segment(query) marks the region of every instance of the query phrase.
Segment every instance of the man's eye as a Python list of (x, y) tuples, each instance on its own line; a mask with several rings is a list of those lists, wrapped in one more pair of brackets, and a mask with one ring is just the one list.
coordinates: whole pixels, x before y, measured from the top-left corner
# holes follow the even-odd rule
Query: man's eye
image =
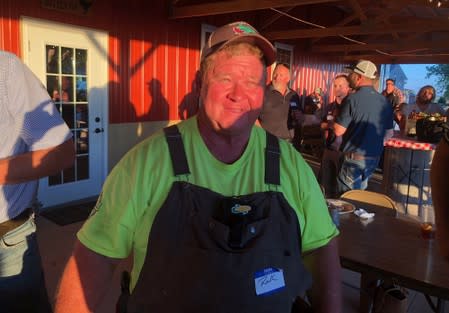
[(248, 84), (248, 87), (254, 88), (252, 87), (257, 87), (258, 85), (258, 83), (253, 81), (249, 82), (248, 82), (247, 86)]

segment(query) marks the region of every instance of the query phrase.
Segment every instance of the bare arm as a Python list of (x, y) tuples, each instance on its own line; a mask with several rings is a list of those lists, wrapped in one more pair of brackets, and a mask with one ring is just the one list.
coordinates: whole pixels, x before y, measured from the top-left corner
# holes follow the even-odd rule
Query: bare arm
[(54, 174), (59, 171), (72, 165), (74, 161), (75, 154), (73, 140), (71, 139), (58, 146), (46, 149), (33, 151), (3, 159), (0, 159), (0, 184), (13, 184), (25, 182)]
[(431, 180), (432, 198), (435, 211), (435, 215), (437, 230), (437, 234), (440, 250), (444, 257), (449, 261), (449, 191), (448, 187), (449, 167), (449, 144), (443, 139), (438, 145), (432, 162), (430, 176)]
[(314, 313), (342, 313), (341, 271), (338, 249), (338, 243), (337, 238), (333, 238), (327, 245), (315, 250), (309, 254), (304, 255), (304, 263), (308, 270), (312, 273), (313, 279), (313, 283), (311, 291), (309, 294)]
[(346, 128), (339, 124), (335, 122), (334, 122), (333, 126), (334, 130), (336, 136), (341, 136), (345, 133), (347, 128)]
[(77, 240), (75, 244), (74, 250), (64, 270), (56, 296), (55, 313), (81, 313), (94, 312), (96, 307), (109, 289), (113, 273), (120, 260), (106, 257), (98, 254), (88, 249)]

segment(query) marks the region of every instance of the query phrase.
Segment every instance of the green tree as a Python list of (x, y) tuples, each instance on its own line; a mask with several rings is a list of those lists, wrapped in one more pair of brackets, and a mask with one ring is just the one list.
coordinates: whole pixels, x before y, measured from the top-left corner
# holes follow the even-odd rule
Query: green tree
[(428, 78), (432, 76), (435, 76), (437, 80), (437, 86), (443, 93), (443, 97), (447, 99), (449, 99), (449, 64), (434, 64), (436, 65), (426, 66), (427, 73), (426, 78)]

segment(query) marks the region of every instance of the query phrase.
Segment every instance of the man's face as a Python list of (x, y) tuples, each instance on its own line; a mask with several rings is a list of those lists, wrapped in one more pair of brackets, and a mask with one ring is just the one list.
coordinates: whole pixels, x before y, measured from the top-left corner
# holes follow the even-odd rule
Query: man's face
[(284, 88), (287, 86), (290, 79), (290, 73), (288, 68), (282, 65), (278, 65), (275, 69), (273, 73), (272, 80), (272, 82), (275, 88), (281, 87)]
[(333, 83), (334, 92), (337, 97), (342, 98), (346, 97), (349, 92), (350, 89), (348, 81), (344, 78), (340, 77), (338, 78), (336, 78)]
[(260, 59), (256, 56), (249, 53), (241, 53), (240, 55), (230, 56), (222, 51), (217, 53), (206, 75), (203, 87), (201, 91), (201, 95), (203, 106), (203, 111), (209, 123), (215, 132), (230, 135), (241, 135), (243, 131), (248, 131), (253, 125), (259, 115), (263, 102), (264, 88), (265, 82), (263, 81), (265, 69)]
[(358, 74), (353, 72), (348, 75), (349, 83), (350, 88), (355, 89), (357, 88), (361, 79), (361, 76)]
[(392, 93), (394, 90), (395, 85), (393, 81), (388, 80), (387, 82), (386, 80), (386, 89), (387, 93)]
[(434, 96), (433, 90), (430, 88), (426, 88), (422, 93), (419, 100), (422, 103), (427, 104), (431, 102)]

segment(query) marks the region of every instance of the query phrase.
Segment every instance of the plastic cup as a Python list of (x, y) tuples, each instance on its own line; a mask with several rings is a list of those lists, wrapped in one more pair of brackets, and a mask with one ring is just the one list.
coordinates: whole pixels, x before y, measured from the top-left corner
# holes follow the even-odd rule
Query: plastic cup
[(431, 239), (435, 238), (435, 234), (436, 228), (434, 216), (434, 210), (433, 205), (429, 204), (424, 204), (421, 208), (421, 215), (422, 213), (421, 222), (421, 236), (425, 239)]
[(435, 237), (435, 224), (428, 222), (425, 222), (421, 223), (421, 236), (425, 239), (434, 239)]

